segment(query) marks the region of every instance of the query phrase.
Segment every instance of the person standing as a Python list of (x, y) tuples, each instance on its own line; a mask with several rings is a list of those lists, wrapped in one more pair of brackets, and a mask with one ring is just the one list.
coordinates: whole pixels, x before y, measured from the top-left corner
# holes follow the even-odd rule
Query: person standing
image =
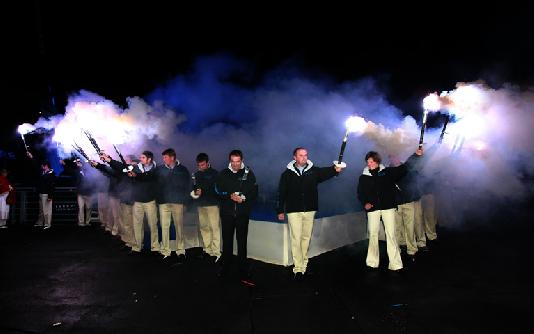
[(243, 153), (239, 150), (232, 150), (229, 155), (229, 163), (228, 167), (220, 172), (217, 178), (215, 188), (217, 193), (221, 200), (220, 214), (221, 218), (223, 244), (222, 261), (222, 269), (221, 276), (227, 276), (230, 268), (233, 254), (233, 249), (234, 231), (236, 236), (238, 252), (237, 250), (239, 274), (241, 282), (247, 285), (254, 285), (250, 277), (247, 259), (247, 246), (248, 228), (251, 209), (253, 201), (257, 198), (258, 192), (258, 187), (256, 183), (256, 178), (250, 167), (246, 166), (243, 161)]
[(153, 160), (153, 153), (150, 151), (144, 151), (139, 157), (140, 163), (134, 166), (133, 170), (128, 172), (128, 176), (133, 178), (132, 184), (133, 210), (133, 223), (135, 240), (135, 244), (132, 248), (132, 254), (140, 253), (143, 247), (144, 235), (144, 218), (146, 214), (150, 233), (150, 245), (152, 252), (159, 252), (160, 248), (157, 224), (157, 208), (156, 204), (157, 190), (157, 181), (155, 173), (156, 164)]
[[(44, 230), (51, 228), (52, 220), (53, 200), (53, 196), (55, 189), (56, 176), (48, 161), (43, 161), (40, 165), (41, 174), (38, 180), (37, 187), (36, 189), (39, 197), (39, 216), (34, 226), (39, 227), (43, 227)], [(30, 159), (33, 159), (33, 155), (29, 152), (27, 154)]]
[(326, 167), (316, 167), (311, 160), (308, 160), (308, 153), (306, 149), (302, 147), (296, 147), (293, 152), (293, 160), (289, 162), (280, 178), (278, 193), (278, 200), (277, 211), (279, 220), (284, 220), (286, 213), (291, 236), (291, 247), (294, 266), (293, 271), (295, 280), (301, 280), (306, 272), (308, 261), (308, 251), (313, 229), (314, 218), (318, 208), (318, 184), (327, 180), (337, 175), (341, 171), (345, 164)]
[(94, 185), (91, 181), (89, 175), (92, 172), (82, 162), (80, 159), (76, 159), (75, 162), (78, 169), (75, 173), (75, 179), (77, 191), (78, 215), (78, 226), (90, 226)]
[(218, 205), (219, 201), (218, 197), (215, 191), (215, 183), (218, 173), (215, 169), (212, 168), (209, 162), (209, 156), (205, 153), (199, 153), (196, 158), (198, 171), (193, 174), (193, 189), (191, 192), (191, 197), (196, 200), (198, 205), (197, 209), (199, 217), (199, 228), (203, 244), (203, 249), (204, 257), (210, 258), (217, 262), (221, 254), (220, 245), (220, 214)]
[(14, 189), (9, 181), (7, 177), (8, 173), (7, 169), (1, 169), (0, 172), (0, 228), (3, 229), (7, 228), (7, 219), (9, 218), (10, 206), (10, 199), (11, 195), (14, 191)]
[(371, 151), (366, 154), (365, 159), (367, 164), (359, 178), (357, 193), (358, 197), (367, 213), (368, 223), (368, 234), (369, 242), (366, 260), (366, 265), (371, 268), (378, 268), (379, 264), (379, 248), (378, 237), (381, 218), (384, 223), (384, 227), (386, 235), (387, 251), (389, 262), (388, 269), (395, 271), (401, 270), (403, 266), (399, 248), (397, 242), (395, 229), (396, 193), (396, 183), (406, 174), (407, 170), (411, 170), (414, 163), (423, 153), (422, 149), (418, 149), (406, 162), (406, 163), (396, 167), (386, 167), (381, 164), (381, 157), (377, 152)]
[(162, 241), (160, 251), (164, 259), (168, 259), (171, 255), (170, 240), (170, 235), (171, 217), (175, 227), (176, 241), (176, 254), (178, 257), (178, 263), (185, 263), (185, 247), (183, 231), (183, 218), (185, 206), (190, 187), (190, 175), (188, 169), (177, 160), (175, 150), (171, 148), (162, 151), (162, 157), (164, 164), (157, 167), (155, 171), (158, 190), (158, 203), (162, 234)]

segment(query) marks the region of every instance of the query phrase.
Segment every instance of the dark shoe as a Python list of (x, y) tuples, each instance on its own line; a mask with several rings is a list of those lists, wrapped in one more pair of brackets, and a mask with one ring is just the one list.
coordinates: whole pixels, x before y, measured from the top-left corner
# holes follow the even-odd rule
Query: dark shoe
[(394, 276), (400, 276), (405, 273), (405, 272), (404, 268), (400, 268), (402, 269), (393, 270), (389, 270), (390, 274), (392, 274)]
[(136, 251), (132, 250), (131, 250), (128, 252), (128, 256), (136, 257), (141, 255), (141, 252)]
[(176, 263), (179, 264), (184, 264), (186, 262), (186, 258), (185, 254), (180, 254), (177, 256), (177, 260)]
[(304, 281), (304, 274), (300, 272), (298, 272), (294, 274), (293, 279), (293, 280), (297, 282), (301, 282)]
[(415, 254), (411, 255), (412, 254), (408, 254), (407, 253), (406, 258), (408, 261), (409, 262), (413, 262), (411, 263), (415, 262), (416, 258)]
[(369, 272), (377, 272), (379, 271), (379, 267), (376, 267), (366, 266), (366, 271)]
[(429, 250), (427, 246), (421, 246), (423, 247), (418, 247), (418, 250), (424, 252), (428, 252)]

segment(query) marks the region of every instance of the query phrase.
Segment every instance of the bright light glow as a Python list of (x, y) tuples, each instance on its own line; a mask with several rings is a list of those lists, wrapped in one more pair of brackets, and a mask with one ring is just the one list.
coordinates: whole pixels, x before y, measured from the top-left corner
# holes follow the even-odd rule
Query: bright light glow
[(35, 130), (35, 127), (32, 125), (28, 123), (24, 123), (24, 124), (19, 125), (17, 130), (19, 134), (24, 135), (30, 132)]
[(484, 142), (480, 140), (476, 140), (473, 144), (473, 147), (478, 151), (482, 151), (486, 150), (487, 146), (488, 145)]
[(368, 125), (364, 118), (356, 116), (351, 116), (346, 120), (345, 125), (349, 133), (356, 133), (360, 135), (364, 133)]
[(449, 93), (447, 97), (451, 103), (448, 109), (453, 114), (459, 117), (462, 117), (468, 114), (475, 113), (479, 112), (484, 109), (485, 100), (484, 93), (481, 87), (474, 85), (462, 85), (455, 90)]
[(441, 109), (441, 102), (439, 97), (436, 93), (432, 93), (423, 99), (423, 106), (425, 110), (432, 111), (437, 111)]

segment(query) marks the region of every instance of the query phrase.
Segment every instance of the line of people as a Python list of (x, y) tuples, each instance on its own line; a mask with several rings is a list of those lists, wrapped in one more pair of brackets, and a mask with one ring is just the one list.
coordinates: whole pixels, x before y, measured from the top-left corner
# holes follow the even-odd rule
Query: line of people
[[(106, 189), (98, 188), (99, 218), (105, 229), (122, 238), (132, 255), (139, 254), (143, 248), (145, 218), (148, 224), (150, 236), (150, 251), (156, 254), (160, 253), (164, 261), (171, 261), (170, 230), (172, 222), (176, 236), (176, 261), (181, 264), (186, 260), (183, 230), (183, 220), (186, 203), (192, 198), (198, 205), (199, 229), (203, 245), (204, 257), (221, 264), (221, 276), (227, 276), (232, 266), (234, 233), (237, 241), (237, 260), (239, 276), (243, 283), (252, 285), (247, 258), (247, 245), (248, 227), (252, 204), (258, 195), (258, 186), (252, 169), (244, 164), (243, 153), (239, 150), (230, 151), (228, 167), (219, 173), (211, 167), (208, 155), (200, 152), (196, 159), (198, 170), (192, 174), (177, 159), (174, 149), (168, 149), (162, 152), (162, 164), (157, 166), (152, 152), (144, 151), (137, 160), (131, 156), (121, 163), (103, 152), (100, 157), (102, 162), (90, 161), (90, 165), (110, 179)], [(420, 205), (433, 204), (431, 192), (420, 193), (418, 175), (423, 167), (423, 149), (418, 149), (403, 165), (398, 161), (389, 167), (383, 166), (379, 153), (371, 151), (364, 157), (367, 164), (359, 178), (357, 194), (367, 214), (369, 243), (366, 264), (370, 268), (379, 268), (379, 257), (378, 237), (381, 220), (385, 230), (390, 270), (397, 271), (403, 268), (400, 246), (406, 245), (409, 260), (417, 251), (426, 249), (426, 239), (435, 240), (437, 236), (435, 230), (436, 217), (432, 210), (422, 210)], [(328, 167), (316, 167), (309, 158), (305, 147), (297, 147), (293, 152), (293, 160), (288, 163), (280, 178), (278, 192), (277, 212), (279, 220), (287, 220), (290, 232), (294, 279), (300, 281), (307, 273), (308, 255), (315, 215), (318, 210), (318, 184), (338, 175), (347, 165), (335, 163)], [(78, 161), (77, 183), (79, 212), (78, 223), (81, 227), (90, 223), (91, 197), (96, 187), (88, 183), (90, 168)], [(41, 204), (38, 225), (43, 221), (45, 228), (50, 227), (52, 190), (48, 187), (53, 181), (53, 172), (45, 162), (41, 167), (43, 172), (38, 190)], [(161, 243), (158, 231), (158, 216), (161, 229)]]

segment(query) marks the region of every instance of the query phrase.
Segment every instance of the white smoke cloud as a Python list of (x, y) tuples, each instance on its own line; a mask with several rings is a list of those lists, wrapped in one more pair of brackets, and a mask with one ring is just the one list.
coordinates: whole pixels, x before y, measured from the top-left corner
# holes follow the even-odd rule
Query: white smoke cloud
[[(129, 98), (127, 109), (122, 109), (112, 102), (93, 93), (83, 92), (71, 98), (65, 115), (48, 120), (41, 120), (33, 126), (55, 129), (54, 140), (60, 144), (63, 154), (70, 154), (74, 140), (95, 158), (94, 151), (81, 129), (89, 131), (106, 151), (114, 153), (111, 144), (118, 144), (124, 154), (138, 154), (147, 148), (155, 152), (156, 160), (160, 160), (159, 152), (168, 147), (175, 147), (180, 161), (193, 172), (195, 165), (195, 157), (200, 152), (208, 153), (216, 169), (226, 168), (228, 151), (238, 148), (244, 152), (246, 163), (252, 167), (258, 179), (261, 195), (267, 206), (273, 205), (279, 178), (296, 147), (301, 146), (308, 148), (309, 158), (318, 166), (329, 166), (336, 160), (345, 130), (345, 120), (352, 115), (363, 117), (368, 124), (362, 135), (350, 134), (344, 158), (349, 167), (340, 176), (321, 185), (320, 214), (340, 213), (362, 209), (356, 198), (357, 179), (363, 169), (365, 152), (375, 149), (384, 156), (395, 155), (404, 160), (418, 148), (419, 129), (416, 120), (389, 103), (386, 96), (378, 90), (371, 79), (334, 86), (299, 78), (280, 80), (253, 89), (245, 90), (247, 105), (239, 108), (255, 117), (246, 117), (249, 122), (234, 125), (223, 122), (214, 122), (193, 133), (183, 131), (180, 126), (187, 123), (186, 117), (178, 112), (165, 107), (165, 101), (148, 104), (139, 97)], [(487, 210), (488, 205), (482, 204), (501, 199), (519, 199), (528, 191), (522, 179), (524, 173), (534, 173), (534, 115), (534, 95), (532, 90), (523, 91), (511, 85), (494, 90), (481, 83), (459, 84), (455, 90), (442, 94), (442, 111), (453, 115), (442, 145), (436, 145), (441, 129), (428, 129), (424, 137), (429, 161), (423, 173), (437, 181), (441, 212), (440, 216), (453, 223), (462, 219), (464, 213)], [(173, 87), (164, 87), (168, 94)]]

